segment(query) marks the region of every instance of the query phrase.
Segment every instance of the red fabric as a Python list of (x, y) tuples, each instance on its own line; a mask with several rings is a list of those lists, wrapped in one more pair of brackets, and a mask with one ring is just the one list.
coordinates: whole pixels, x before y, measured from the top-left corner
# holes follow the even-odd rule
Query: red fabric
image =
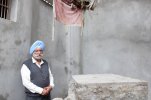
[(83, 22), (83, 14), (81, 9), (72, 9), (72, 7), (68, 5), (63, 2), (61, 1), (63, 0), (54, 0), (55, 8), (55, 12), (54, 10), (56, 20), (57, 20), (65, 24), (66, 25), (73, 25), (82, 26)]

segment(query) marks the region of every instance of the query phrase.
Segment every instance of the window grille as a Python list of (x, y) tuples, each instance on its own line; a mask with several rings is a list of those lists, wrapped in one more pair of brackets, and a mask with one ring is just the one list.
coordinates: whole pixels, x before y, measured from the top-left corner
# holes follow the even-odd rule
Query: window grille
[(0, 0), (0, 17), (5, 19), (9, 19), (9, 15), (10, 7), (9, 6), (10, 0)]

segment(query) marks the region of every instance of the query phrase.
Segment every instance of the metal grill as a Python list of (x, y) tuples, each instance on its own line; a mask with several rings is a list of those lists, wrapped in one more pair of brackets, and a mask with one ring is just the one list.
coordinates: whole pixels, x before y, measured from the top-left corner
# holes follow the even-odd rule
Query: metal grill
[(8, 16), (9, 10), (9, 4), (10, 0), (0, 0), (0, 17), (3, 18), (8, 19), (10, 17)]

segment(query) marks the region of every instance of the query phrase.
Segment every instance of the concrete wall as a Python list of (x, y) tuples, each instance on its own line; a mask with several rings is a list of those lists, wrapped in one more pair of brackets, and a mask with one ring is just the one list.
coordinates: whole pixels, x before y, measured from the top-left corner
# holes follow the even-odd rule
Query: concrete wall
[(39, 39), (44, 41), (46, 45), (46, 51), (44, 52), (45, 58), (48, 62), (48, 63), (52, 65), (52, 72), (54, 77), (55, 83), (55, 87), (52, 92), (52, 98), (57, 97), (61, 97), (65, 98), (67, 96), (68, 88), (68, 81), (70, 80), (70, 76), (73, 74), (77, 74), (77, 73), (81, 72), (79, 67), (81, 62), (80, 61), (80, 32), (81, 28), (72, 26), (65, 26), (62, 24), (56, 21), (54, 23), (54, 28), (55, 32), (54, 36), (54, 40), (52, 40), (52, 32), (53, 14), (52, 7), (49, 6), (45, 4), (45, 3), (38, 0), (35, 0), (33, 4), (33, 15), (31, 16), (35, 17), (32, 19), (31, 41), (32, 44), (35, 40)]
[(66, 60), (67, 51), (66, 48), (66, 28), (61, 24), (57, 22), (55, 22), (55, 27), (54, 25), (55, 31), (55, 36), (53, 41), (52, 38), (52, 32), (53, 14), (52, 7), (48, 5), (41, 0), (35, 0), (32, 6), (33, 7), (32, 12), (32, 16), (33, 16), (32, 20), (31, 37), (31, 45), (35, 40), (39, 39), (45, 42), (46, 46), (46, 51), (44, 52), (45, 58), (48, 62), (48, 63), (52, 65), (52, 70), (51, 68), (55, 81), (55, 87), (52, 92), (52, 98), (57, 97), (65, 97), (67, 96), (68, 88), (68, 75), (69, 73)]
[[(151, 87), (151, 74), (150, 76), (151, 68), (151, 62), (150, 64), (151, 58), (151, 4), (151, 0), (101, 0), (98, 5), (94, 12), (87, 11), (85, 14), (85, 21), (83, 41), (83, 72), (84, 74), (103, 73), (112, 73), (131, 77), (145, 80), (149, 82), (149, 86)], [(151, 93), (148, 94), (151, 95)]]
[(24, 97), (23, 92), (23, 88), (21, 83), (20, 72), (20, 68), (22, 64), (22, 61), (26, 59), (24, 58), (27, 58), (27, 55), (30, 43), (31, 23), (32, 15), (30, 11), (32, 8), (32, 4), (31, 0), (17, 0), (18, 4), (16, 5), (17, 9), (16, 22), (8, 20), (2, 19), (0, 17), (0, 100), (23, 100), (22, 98)]

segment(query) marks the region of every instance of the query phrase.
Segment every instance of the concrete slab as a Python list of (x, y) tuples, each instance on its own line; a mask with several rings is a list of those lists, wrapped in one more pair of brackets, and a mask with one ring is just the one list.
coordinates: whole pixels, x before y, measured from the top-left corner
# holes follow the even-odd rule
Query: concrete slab
[(67, 98), (69, 98), (66, 100), (147, 100), (148, 98), (148, 83), (145, 81), (131, 78), (118, 75), (110, 74), (97, 74), (93, 75), (76, 75), (71, 78), (73, 78), (69, 86), (69, 93)]
[[(74, 75), (73, 78), (78, 84), (100, 84), (105, 83), (106, 84), (113, 83), (117, 83), (115, 84), (120, 83), (131, 83), (136, 82), (134, 83), (138, 82), (141, 83), (139, 82), (143, 83), (141, 82), (145, 83), (144, 82), (146, 83), (146, 81), (135, 79), (131, 78), (118, 75), (112, 74), (98, 74), (90, 75), (92, 74), (88, 75)], [(89, 81), (92, 80), (94, 81)]]

